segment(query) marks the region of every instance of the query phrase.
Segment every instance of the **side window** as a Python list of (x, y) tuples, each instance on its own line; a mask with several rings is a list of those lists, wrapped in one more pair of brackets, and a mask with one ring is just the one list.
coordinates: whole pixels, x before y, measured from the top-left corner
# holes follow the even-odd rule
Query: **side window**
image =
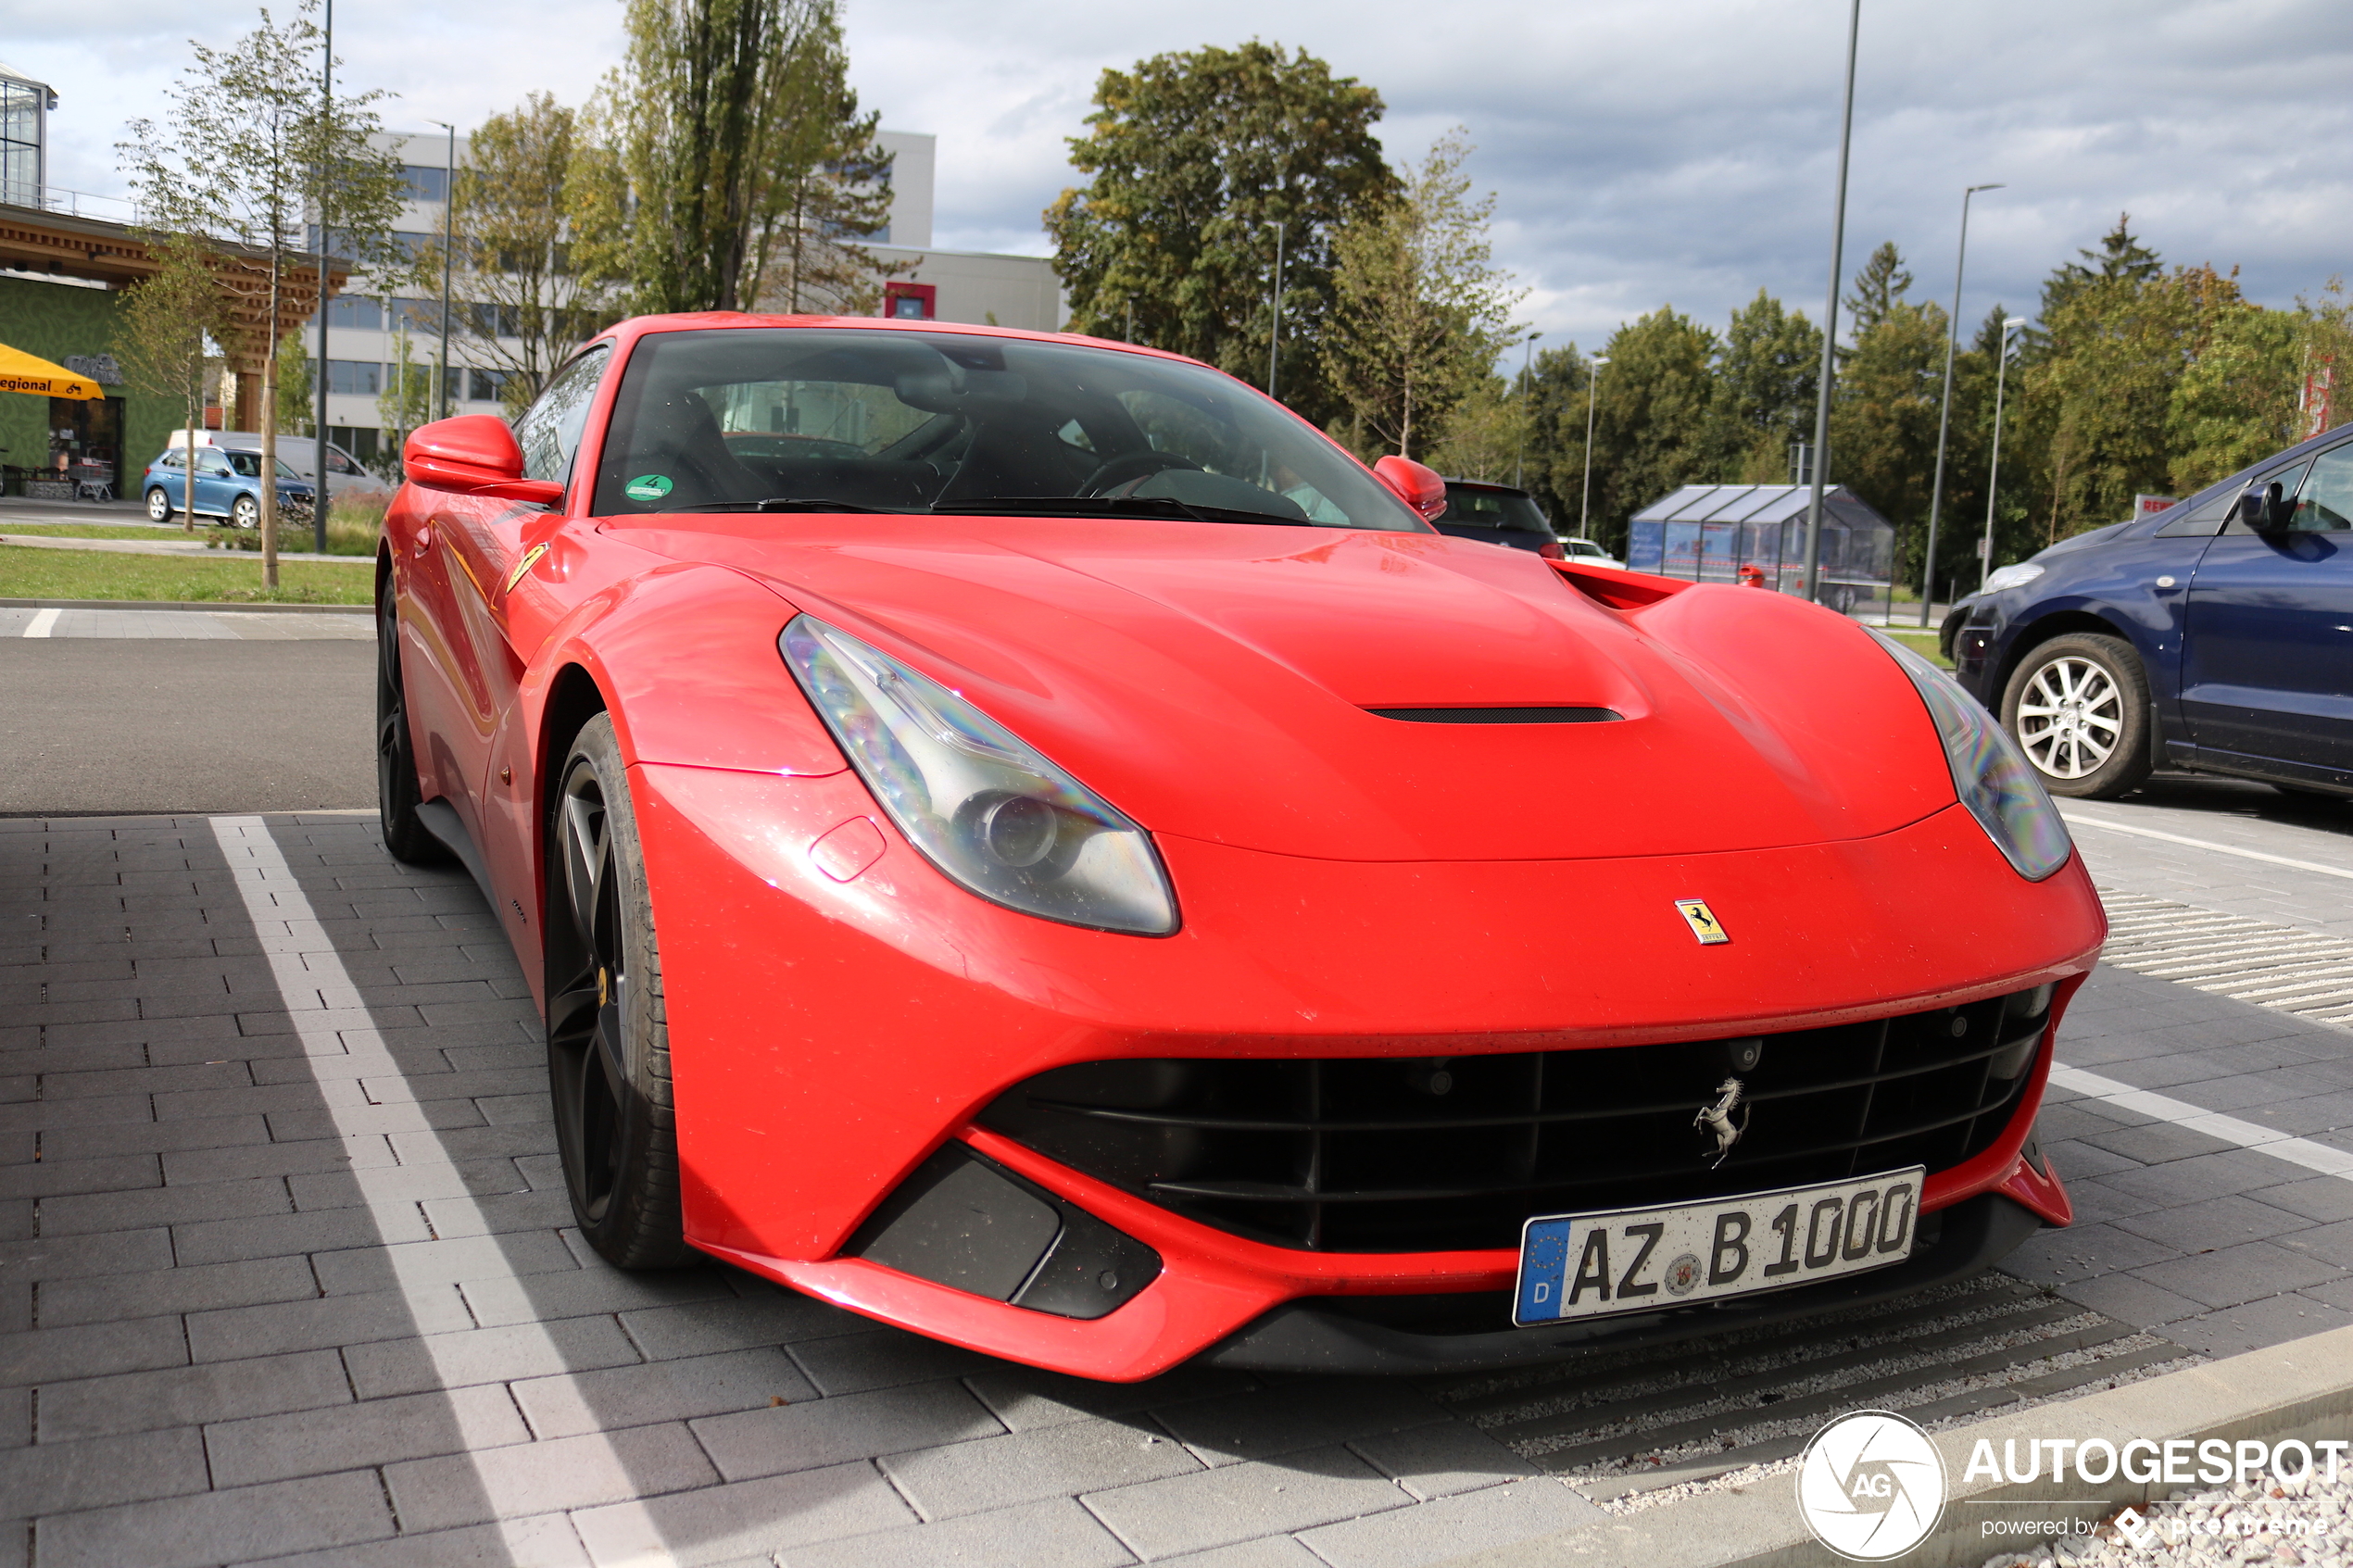
[(225, 476), (231, 472), (230, 465), (225, 458), (217, 451), (207, 451), (199, 458), (198, 472), (218, 476)]
[(610, 346), (599, 346), (561, 369), (517, 423), (516, 432), (527, 478), (568, 482), (571, 463), (580, 443), (594, 393), (610, 358)]
[(2353, 445), (2342, 445), (2318, 455), (2298, 491), (2296, 508), (2289, 526), (2292, 532), (2353, 532)]

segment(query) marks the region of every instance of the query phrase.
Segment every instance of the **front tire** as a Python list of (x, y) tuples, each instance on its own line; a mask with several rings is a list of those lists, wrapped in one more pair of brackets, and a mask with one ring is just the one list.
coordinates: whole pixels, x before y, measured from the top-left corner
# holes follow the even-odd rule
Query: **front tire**
[(2001, 711), (2003, 721), (2050, 794), (2071, 797), (2111, 798), (2134, 789), (2152, 771), (2148, 744), (2152, 705), (2145, 672), (2130, 645), (2116, 636), (2081, 633), (2062, 634), (2032, 648), (2015, 670), (2005, 688)]
[(239, 495), (232, 506), (232, 523), (238, 529), (253, 529), (258, 526), (260, 514), (258, 500), (252, 495)]
[(161, 486), (150, 488), (146, 493), (145, 505), (146, 515), (151, 522), (159, 523), (169, 522), (174, 511), (167, 493)]
[(624, 1269), (672, 1268), (695, 1256), (683, 1238), (674, 1107), (660, 956), (627, 776), (610, 716), (599, 712), (584, 726), (565, 756), (547, 827), (547, 1039), (550, 1087), (561, 1161), (576, 1220), (586, 1240), (606, 1261)]
[(448, 859), (448, 852), (418, 819), (421, 789), (405, 702), (405, 679), (400, 659), (396, 595), (389, 575), (379, 585), (376, 611), (378, 647), (376, 731), (380, 819), (385, 848), (396, 860), (414, 865), (439, 864)]

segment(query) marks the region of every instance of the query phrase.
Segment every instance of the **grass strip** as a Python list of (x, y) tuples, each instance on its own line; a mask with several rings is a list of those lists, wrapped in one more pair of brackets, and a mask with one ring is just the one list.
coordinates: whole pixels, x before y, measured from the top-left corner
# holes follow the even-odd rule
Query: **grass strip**
[(372, 601), (373, 574), (353, 571), (339, 563), (284, 561), (280, 564), (280, 588), (264, 590), (259, 560), (233, 555), (219, 559), (42, 548), (10, 548), (0, 545), (0, 597), (66, 600), (147, 600), (232, 603), (299, 603), (364, 605)]

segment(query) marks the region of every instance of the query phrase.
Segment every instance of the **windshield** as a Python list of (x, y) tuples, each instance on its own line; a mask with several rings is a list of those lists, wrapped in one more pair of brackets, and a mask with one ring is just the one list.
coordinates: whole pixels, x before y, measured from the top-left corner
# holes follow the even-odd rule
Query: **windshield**
[(1449, 502), (1447, 510), (1437, 520), (1440, 523), (1550, 533), (1550, 526), (1533, 500), (1524, 493), (1451, 483), (1447, 487)]
[(639, 341), (624, 375), (600, 460), (593, 508), (601, 515), (698, 509), (1034, 511), (1049, 515), (1157, 516), (1426, 533), (1420, 521), (1353, 460), (1273, 402), (1203, 367), (1086, 345), (900, 331), (760, 328), (652, 334)]

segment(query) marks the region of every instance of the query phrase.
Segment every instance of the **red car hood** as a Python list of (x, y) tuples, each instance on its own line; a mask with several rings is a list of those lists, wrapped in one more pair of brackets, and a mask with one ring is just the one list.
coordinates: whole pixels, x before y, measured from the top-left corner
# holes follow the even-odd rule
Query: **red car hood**
[[(1951, 781), (1925, 709), (1893, 660), (1860, 628), (1831, 613), (1756, 590), (1698, 586), (1632, 612), (1604, 608), (1533, 554), (1445, 536), (1118, 520), (672, 517), (607, 523), (630, 543), (675, 558), (725, 565), (763, 582), (794, 605), (873, 640), (959, 691), (1151, 831), (1269, 851), (1350, 860), (1514, 859), (1687, 854), (1863, 837), (1889, 832), (1954, 802)], [(1375, 716), (1368, 708), (1603, 707), (1623, 721), (1534, 725), (1416, 722)]]

